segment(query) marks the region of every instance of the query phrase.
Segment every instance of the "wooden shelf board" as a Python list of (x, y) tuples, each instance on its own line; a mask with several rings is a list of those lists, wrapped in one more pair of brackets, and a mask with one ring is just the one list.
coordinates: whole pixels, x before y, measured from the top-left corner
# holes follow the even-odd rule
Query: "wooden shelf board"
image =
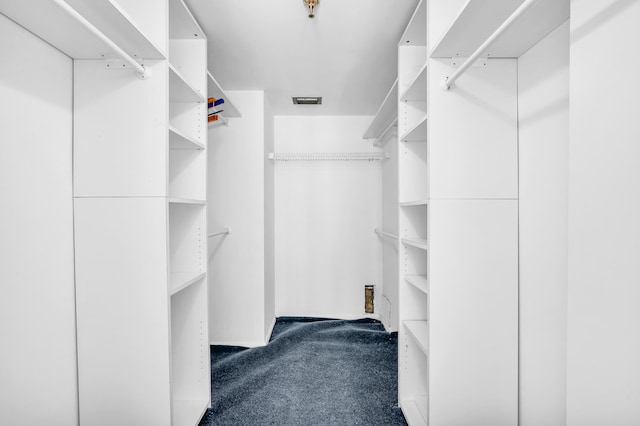
[(401, 241), (403, 244), (419, 248), (425, 250), (429, 249), (428, 248), (428, 243), (426, 239), (412, 238), (401, 238)]
[(425, 355), (428, 355), (428, 325), (426, 320), (407, 320), (402, 322), (409, 334), (418, 345)]
[(175, 197), (168, 197), (167, 200), (169, 203), (176, 204), (187, 204), (202, 205), (206, 205), (206, 200), (202, 200), (190, 199)]
[(400, 47), (405, 46), (426, 46), (426, 0), (421, 0), (415, 10), (398, 44)]
[[(452, 24), (429, 55), (433, 58), (469, 57), (525, 0), (485, 0), (481, 1), (469, 0), (465, 5)], [(535, 3), (496, 40), (486, 53), (493, 58), (507, 57), (512, 58), (519, 57), (531, 47), (569, 18), (569, 0), (540, 0)]]
[[(62, 9), (49, 0), (29, 0), (28, 2), (22, 1), (5, 1), (0, 4), (0, 13), (4, 14), (62, 52), (74, 59), (103, 59), (107, 57), (117, 57), (119, 56), (100, 39)], [(166, 54), (143, 35), (140, 29), (120, 7), (110, 0), (96, 0), (89, 2), (82, 0), (69, 0), (68, 3), (86, 17), (102, 32), (110, 38), (131, 56), (146, 59), (166, 59)]]
[(186, 135), (178, 129), (172, 126), (169, 126), (169, 135), (170, 149), (177, 150), (204, 150), (205, 148), (204, 144)]
[(397, 78), (385, 97), (374, 118), (362, 137), (365, 139), (380, 138), (397, 119), (398, 111), (397, 99), (398, 93), (398, 81)]
[(208, 92), (208, 97), (213, 97), (217, 99), (224, 99), (224, 103), (218, 106), (219, 108), (224, 110), (224, 117), (241, 117), (240, 113), (228, 97), (222, 88), (209, 71), (207, 71), (208, 85), (207, 94)]
[(209, 400), (180, 400), (174, 399), (173, 401), (172, 426), (192, 426), (198, 424), (205, 412), (209, 404)]
[(427, 118), (426, 114), (415, 127), (407, 131), (400, 139), (403, 142), (427, 142)]
[(427, 206), (428, 204), (428, 200), (411, 200), (413, 201), (408, 201), (399, 203), (400, 208), (401, 207), (410, 207), (423, 206)]
[(412, 399), (408, 398), (402, 399), (400, 404), (402, 409), (402, 411), (409, 426), (427, 426), (428, 412), (427, 414), (428, 400), (428, 396), (417, 396)]
[(185, 80), (179, 72), (173, 65), (169, 64), (169, 69), (170, 79), (169, 83), (170, 89), (170, 102), (196, 102), (200, 103), (205, 102), (205, 97)]
[(425, 63), (420, 69), (417, 74), (411, 82), (400, 96), (400, 101), (403, 102), (415, 102), (413, 101), (425, 102), (427, 94), (427, 80), (426, 76), (427, 68), (427, 63)]
[(206, 40), (206, 35), (186, 5), (183, 0), (169, 0), (169, 39), (202, 39)]
[(206, 276), (206, 272), (197, 271), (195, 272), (173, 272), (170, 274), (169, 285), (169, 295), (173, 295), (177, 293), (186, 288), (192, 284), (201, 280)]
[(405, 275), (404, 277), (407, 282), (414, 286), (419, 290), (427, 294), (429, 293), (429, 283), (428, 279), (426, 275)]

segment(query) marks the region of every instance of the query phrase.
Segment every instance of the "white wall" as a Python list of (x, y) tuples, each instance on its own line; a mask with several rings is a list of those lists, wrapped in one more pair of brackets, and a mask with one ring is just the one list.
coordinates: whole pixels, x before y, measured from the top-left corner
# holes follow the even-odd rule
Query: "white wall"
[(640, 96), (640, 24), (640, 2), (632, 0), (571, 0), (570, 94), (571, 98), (570, 124), (569, 243), (567, 422), (569, 426), (613, 425), (620, 426), (640, 424), (640, 236), (640, 121), (638, 103)]
[(569, 22), (567, 21), (519, 59), (518, 66), (519, 149), (520, 307), (520, 426), (563, 426), (566, 421), (566, 315), (567, 291), (567, 223), (569, 123)]
[(0, 195), (3, 205), (0, 211), (0, 285), (2, 292), (0, 299), (0, 335), (2, 339), (0, 354), (0, 425), (54, 424), (67, 425), (78, 424), (73, 245), (72, 161), (72, 60), (0, 14), (0, 53), (2, 60), (0, 71)]
[(229, 91), (227, 94), (241, 112), (243, 117), (231, 119), (230, 125), (214, 127), (209, 130), (208, 147), (208, 228), (210, 233), (229, 227), (233, 230), (229, 235), (209, 239), (209, 331), (211, 343), (247, 346), (258, 346), (264, 344), (265, 336), (265, 174), (264, 146), (265, 140), (265, 102), (263, 91)]
[[(381, 285), (381, 244), (373, 229), (381, 226), (381, 172), (379, 162), (327, 162), (277, 162), (275, 166), (276, 292), (276, 315), (281, 316), (357, 317), (364, 316), (364, 284)], [(360, 152), (377, 150), (362, 139), (362, 134), (371, 121), (371, 116), (275, 116), (275, 148), (277, 152)]]

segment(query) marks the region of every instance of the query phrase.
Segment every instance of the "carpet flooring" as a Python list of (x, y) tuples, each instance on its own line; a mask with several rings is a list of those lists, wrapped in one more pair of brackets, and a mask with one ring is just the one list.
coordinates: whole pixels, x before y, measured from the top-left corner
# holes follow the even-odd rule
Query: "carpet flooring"
[(365, 319), (353, 321), (286, 317), (277, 319), (269, 344), (264, 347), (247, 349), (238, 347), (211, 346), (212, 388), (212, 407), (205, 414), (199, 426), (220, 425), (260, 426), (265, 425), (319, 425), (407, 425), (397, 403), (397, 333), (387, 333), (379, 321)]

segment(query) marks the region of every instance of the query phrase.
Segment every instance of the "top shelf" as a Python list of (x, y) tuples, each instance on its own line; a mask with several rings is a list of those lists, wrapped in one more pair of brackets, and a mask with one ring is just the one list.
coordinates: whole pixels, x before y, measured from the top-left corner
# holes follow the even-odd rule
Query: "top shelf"
[(208, 92), (208, 97), (212, 97), (218, 99), (224, 99), (224, 103), (218, 106), (220, 109), (224, 110), (222, 115), (226, 117), (241, 117), (240, 113), (227, 96), (221, 87), (209, 71), (207, 71), (208, 83), (207, 94)]
[[(103, 41), (51, 0), (31, 0), (27, 1), (7, 1), (0, 3), (0, 12), (18, 23), (73, 59), (105, 59), (105, 57), (117, 57), (116, 53)], [(142, 59), (166, 59), (166, 54), (163, 49), (150, 40), (138, 24), (113, 0), (69, 0), (66, 2), (81, 15), (132, 57)]]
[[(525, 0), (469, 0), (446, 32), (430, 53), (430, 57), (435, 58), (469, 57)], [(520, 56), (536, 43), (569, 18), (569, 0), (540, 0), (535, 3), (507, 29), (489, 48), (485, 54), (493, 58), (516, 58)]]
[(398, 91), (398, 80), (396, 79), (378, 110), (373, 120), (364, 134), (362, 138), (366, 139), (379, 138), (392, 124), (397, 119), (398, 109), (397, 101)]
[(426, 0), (420, 0), (399, 42), (399, 47), (406, 46), (426, 46), (427, 33), (426, 28)]
[(169, 39), (201, 39), (206, 40), (206, 37), (200, 26), (186, 5), (183, 0), (169, 0)]

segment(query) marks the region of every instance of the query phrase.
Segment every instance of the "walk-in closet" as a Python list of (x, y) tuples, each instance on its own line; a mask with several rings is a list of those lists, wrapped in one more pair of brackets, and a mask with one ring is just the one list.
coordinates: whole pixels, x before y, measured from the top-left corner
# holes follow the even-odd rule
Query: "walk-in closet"
[(81, 0), (0, 0), (0, 290), (0, 425), (122, 426), (297, 425), (520, 426), (640, 426), (640, 310), (634, 305), (640, 298), (640, 122), (636, 105), (640, 95), (640, 0)]

